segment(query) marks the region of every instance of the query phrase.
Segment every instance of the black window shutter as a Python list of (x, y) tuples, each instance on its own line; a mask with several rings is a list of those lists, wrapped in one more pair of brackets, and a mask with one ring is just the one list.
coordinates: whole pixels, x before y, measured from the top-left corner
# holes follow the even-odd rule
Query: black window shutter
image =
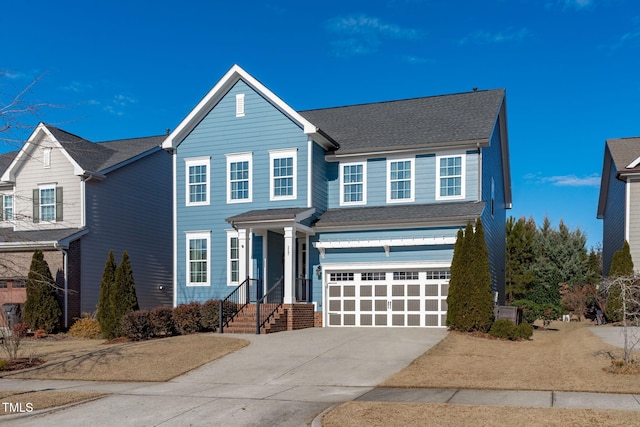
[(63, 219), (63, 187), (56, 187), (56, 201), (55, 199), (56, 207), (56, 221), (62, 221)]
[(33, 222), (35, 223), (39, 222), (39, 198), (40, 194), (39, 189), (35, 188), (37, 189), (33, 189)]

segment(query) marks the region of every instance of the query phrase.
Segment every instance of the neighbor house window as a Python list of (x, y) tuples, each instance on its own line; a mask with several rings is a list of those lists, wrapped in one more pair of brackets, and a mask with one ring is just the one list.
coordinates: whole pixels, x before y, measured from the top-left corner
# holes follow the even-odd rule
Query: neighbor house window
[(49, 222), (62, 221), (63, 217), (63, 187), (56, 187), (54, 183), (49, 185), (42, 185), (38, 188), (33, 190), (33, 222)]
[(44, 168), (50, 168), (51, 166), (51, 155), (52, 149), (48, 147), (47, 148), (43, 148), (43, 164)]
[(389, 159), (387, 162), (388, 182), (387, 189), (387, 203), (399, 202), (414, 201), (414, 193), (413, 188), (414, 184), (414, 158), (409, 159)]
[(192, 286), (206, 286), (210, 284), (209, 279), (210, 251), (210, 232), (199, 232), (195, 233), (186, 233), (187, 265), (187, 285)]
[(202, 157), (200, 158), (191, 158), (185, 160), (186, 170), (186, 206), (209, 205), (209, 193), (210, 157)]
[(227, 268), (228, 284), (238, 285), (239, 281), (240, 274), (239, 267), (239, 261), (240, 255), (238, 233), (234, 230), (232, 231), (227, 231), (227, 245), (228, 249), (227, 256), (228, 264)]
[(361, 163), (344, 163), (340, 165), (341, 198), (340, 203), (342, 205), (349, 205), (366, 204), (366, 162)]
[(251, 202), (252, 198), (251, 180), (252, 180), (252, 153), (242, 153), (240, 154), (233, 154), (227, 155), (227, 202), (232, 203)]
[(270, 171), (270, 200), (283, 200), (296, 198), (296, 179), (297, 157), (297, 150), (293, 149), (279, 150), (270, 151), (270, 162), (271, 166)]
[(465, 197), (464, 181), (465, 155), (442, 155), (436, 156), (437, 168), (436, 176), (437, 188), (436, 199), (461, 199)]
[(13, 195), (2, 195), (2, 220), (6, 221), (10, 221), (14, 219), (14, 199)]

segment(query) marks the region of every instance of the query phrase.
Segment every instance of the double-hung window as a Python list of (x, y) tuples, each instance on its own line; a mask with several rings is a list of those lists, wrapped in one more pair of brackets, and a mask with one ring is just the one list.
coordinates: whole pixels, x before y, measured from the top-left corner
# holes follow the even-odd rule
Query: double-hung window
[(270, 151), (270, 200), (285, 200), (296, 199), (297, 195), (296, 182), (297, 158), (297, 150), (293, 149), (287, 149), (285, 150), (276, 150)]
[(414, 158), (406, 159), (387, 159), (387, 203), (406, 202), (411, 202), (415, 200), (414, 191)]
[(210, 255), (210, 232), (187, 232), (186, 237), (187, 285), (192, 286), (207, 286), (210, 284), (209, 277)]
[(14, 199), (13, 195), (7, 194), (2, 196), (2, 216), (1, 220), (8, 221), (12, 221), (14, 218)]
[(201, 157), (197, 158), (185, 159), (186, 177), (186, 206), (209, 205), (209, 187), (210, 165), (210, 157)]
[(353, 205), (366, 204), (366, 170), (367, 162), (360, 162), (358, 163), (344, 163), (340, 164), (340, 178), (341, 194), (340, 205)]
[(227, 203), (233, 203), (252, 202), (252, 153), (239, 153), (237, 154), (227, 154)]
[(465, 156), (462, 154), (456, 154), (454, 155), (440, 155), (436, 156), (436, 180), (437, 184), (436, 193), (436, 199), (440, 200), (455, 199), (463, 199), (465, 196), (464, 177), (465, 169)]
[(55, 222), (63, 220), (63, 187), (58, 187), (54, 184), (43, 184), (33, 190), (33, 223), (48, 222)]

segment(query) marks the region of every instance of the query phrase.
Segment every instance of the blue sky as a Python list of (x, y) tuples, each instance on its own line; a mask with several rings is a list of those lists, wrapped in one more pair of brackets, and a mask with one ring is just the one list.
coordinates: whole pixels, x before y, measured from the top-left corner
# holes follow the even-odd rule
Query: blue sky
[[(27, 119), (34, 126), (40, 119), (93, 141), (163, 134), (167, 128), (173, 129), (228, 69), (236, 62), (294, 108), (300, 110), (470, 91), (474, 89), (506, 88), (514, 203), (511, 216), (532, 216), (540, 225), (546, 214), (555, 226), (561, 218), (572, 228), (579, 227), (587, 233), (589, 246), (602, 241), (601, 222), (595, 218), (605, 139), (640, 135), (640, 3), (632, 0), (523, 0), (251, 1), (237, 2), (102, 0), (87, 1), (7, 1), (0, 16), (0, 71), (0, 99), (4, 101), (38, 77), (42, 77), (27, 95), (28, 102), (56, 104)], [(16, 148), (5, 142), (0, 151)], [(4, 136), (25, 137), (18, 132)]]

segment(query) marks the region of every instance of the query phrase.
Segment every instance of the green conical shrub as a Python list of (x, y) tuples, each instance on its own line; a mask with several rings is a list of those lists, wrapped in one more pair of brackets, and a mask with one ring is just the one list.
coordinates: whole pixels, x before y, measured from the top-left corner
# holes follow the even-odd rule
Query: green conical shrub
[(42, 251), (36, 250), (33, 255), (29, 273), (26, 284), (26, 300), (23, 309), (23, 320), (31, 330), (36, 330), (41, 329), (48, 333), (57, 332), (60, 326), (60, 322), (62, 313), (56, 295), (55, 284), (47, 262)]

